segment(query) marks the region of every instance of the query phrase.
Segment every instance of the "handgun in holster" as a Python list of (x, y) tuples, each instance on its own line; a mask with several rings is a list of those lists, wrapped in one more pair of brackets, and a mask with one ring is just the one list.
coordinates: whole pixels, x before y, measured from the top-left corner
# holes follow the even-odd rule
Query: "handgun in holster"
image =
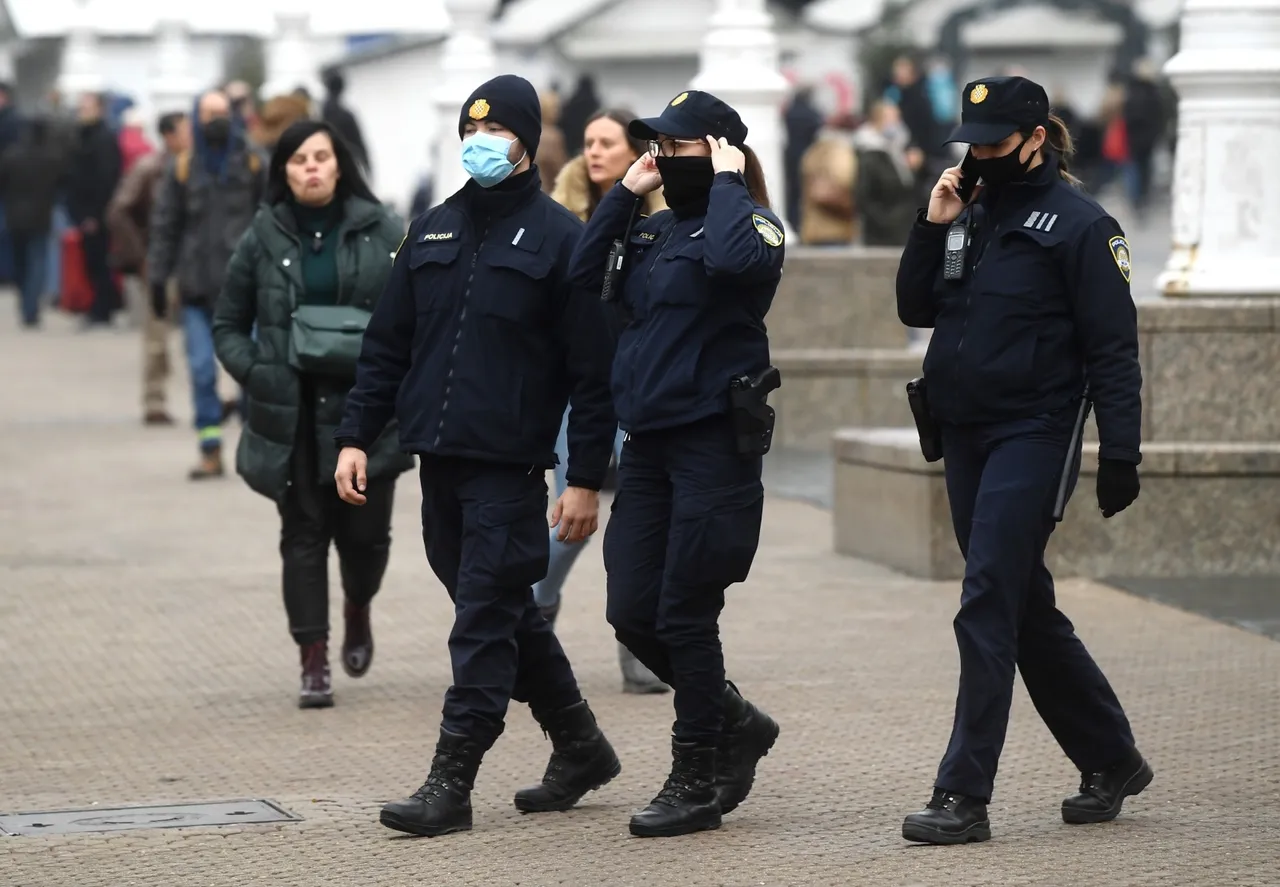
[(908, 382), (906, 388), (908, 401), (915, 423), (923, 456), (927, 462), (935, 462), (943, 458), (941, 430), (929, 410), (925, 379), (921, 377)]
[(745, 374), (733, 377), (729, 384), (730, 404), (730, 415), (736, 438), (738, 453), (744, 455), (761, 456), (769, 452), (776, 419), (775, 411), (767, 403), (767, 394), (781, 386), (780, 371), (771, 365), (754, 378)]

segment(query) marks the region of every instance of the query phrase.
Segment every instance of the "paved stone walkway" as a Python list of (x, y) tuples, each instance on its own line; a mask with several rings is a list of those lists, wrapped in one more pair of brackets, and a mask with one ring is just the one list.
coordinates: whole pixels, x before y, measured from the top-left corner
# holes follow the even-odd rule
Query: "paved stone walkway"
[[(622, 776), (570, 813), (525, 818), (511, 808), (511, 792), (540, 774), (549, 748), (525, 710), (513, 710), (507, 732), (485, 762), (474, 797), (475, 831), (436, 840), (402, 838), (376, 824), (379, 805), (414, 789), (425, 775), (449, 671), (445, 645), (451, 607), (423, 561), (412, 475), (399, 486), (392, 565), (375, 611), (377, 658), (370, 675), (355, 683), (336, 670), (337, 707), (305, 713), (294, 708), (297, 670), (280, 600), (275, 509), (233, 477), (195, 487), (183, 478), (195, 451), (191, 430), (141, 428), (137, 374), (140, 346), (132, 331), (79, 333), (61, 316), (33, 335), (15, 330), (10, 295), (0, 297), (0, 453), (7, 477), (0, 512), (0, 812), (268, 797), (304, 818), (293, 824), (0, 839), (0, 884), (14, 887), (293, 885), (744, 885), (1274, 885), (1280, 882), (1280, 643), (1085, 582), (1063, 582), (1060, 597), (1126, 703), (1157, 780), (1114, 824), (1072, 828), (1061, 824), (1057, 804), (1078, 780), (1019, 688), (992, 814), (995, 840), (966, 848), (911, 847), (899, 838), (901, 817), (924, 803), (949, 730), (957, 666), (951, 623), (958, 590), (952, 585), (918, 582), (830, 553), (829, 515), (807, 504), (770, 499), (764, 541), (750, 582), (734, 589), (723, 628), (732, 676), (784, 726), (779, 744), (762, 765), (756, 790), (719, 832), (662, 841), (629, 838), (626, 818), (657, 791), (667, 767), (670, 698), (621, 695), (614, 646), (604, 620), (599, 540), (584, 553), (567, 589), (562, 635), (587, 695), (625, 763)], [(190, 415), (177, 377), (173, 407)]]

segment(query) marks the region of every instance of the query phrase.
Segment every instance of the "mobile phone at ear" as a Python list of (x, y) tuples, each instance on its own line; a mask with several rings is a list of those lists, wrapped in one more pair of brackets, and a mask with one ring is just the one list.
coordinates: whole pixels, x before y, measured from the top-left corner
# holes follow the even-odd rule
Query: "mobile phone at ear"
[(957, 196), (967, 205), (970, 201), (979, 179), (979, 175), (976, 169), (976, 165), (971, 150), (965, 156), (960, 168), (962, 173), (959, 186), (956, 191)]

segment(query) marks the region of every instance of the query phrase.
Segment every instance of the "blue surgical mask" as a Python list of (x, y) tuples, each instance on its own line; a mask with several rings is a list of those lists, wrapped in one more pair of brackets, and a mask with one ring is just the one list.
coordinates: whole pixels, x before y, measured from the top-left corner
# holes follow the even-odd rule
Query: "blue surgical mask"
[(482, 187), (487, 188), (495, 186), (506, 179), (515, 170), (515, 165), (507, 158), (513, 141), (486, 132), (477, 132), (463, 141), (461, 156), (462, 165), (467, 174)]

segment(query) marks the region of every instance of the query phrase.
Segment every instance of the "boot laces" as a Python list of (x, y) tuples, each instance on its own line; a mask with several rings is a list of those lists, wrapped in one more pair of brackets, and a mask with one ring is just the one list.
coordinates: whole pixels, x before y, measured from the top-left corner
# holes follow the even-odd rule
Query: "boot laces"
[(949, 792), (936, 794), (926, 805), (926, 809), (945, 810), (952, 810), (959, 805), (962, 800), (962, 796)]
[(451, 771), (449, 765), (438, 760), (433, 763), (431, 770), (423, 784), (411, 797), (431, 804), (434, 799), (443, 797), (442, 792), (455, 791), (459, 788), (459, 780)]
[(582, 753), (591, 743), (578, 740), (570, 740), (565, 737), (552, 735), (553, 749), (543, 777), (543, 783), (550, 783), (557, 782), (560, 776), (574, 759), (582, 757)]
[(676, 776), (670, 776), (665, 782), (663, 787), (654, 799), (653, 803), (659, 803), (674, 807), (687, 798), (694, 788)]
[(1102, 771), (1083, 774), (1080, 786), (1080, 792), (1084, 794), (1098, 795), (1103, 791), (1106, 774)]

